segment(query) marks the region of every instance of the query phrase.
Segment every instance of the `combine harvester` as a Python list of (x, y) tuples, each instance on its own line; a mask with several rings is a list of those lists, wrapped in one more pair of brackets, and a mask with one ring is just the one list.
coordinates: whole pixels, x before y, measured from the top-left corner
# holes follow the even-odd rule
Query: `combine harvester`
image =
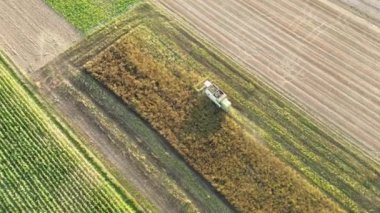
[[(232, 108), (231, 103), (228, 99), (226, 94), (217, 86), (210, 81), (208, 80), (203, 80), (194, 87), (197, 92), (201, 92), (201, 91), (214, 103), (220, 108), (224, 110), (225, 112), (229, 113), (231, 108)], [(202, 86), (200, 89), (199, 86), (202, 85)]]
[(203, 86), (204, 92), (209, 98), (211, 100), (220, 108), (221, 108), (228, 113), (231, 107), (231, 103), (228, 99), (226, 94), (218, 87), (209, 81), (207, 79), (204, 83), (204, 88)]
[(209, 80), (205, 80), (203, 84), (202, 88), (196, 90), (199, 92), (203, 90), (203, 93), (206, 94), (209, 99), (213, 102), (220, 108), (224, 110), (229, 116), (237, 122), (250, 133), (256, 132), (259, 128), (251, 121), (237, 110), (233, 108), (231, 103), (228, 99), (226, 94), (217, 86), (210, 81)]

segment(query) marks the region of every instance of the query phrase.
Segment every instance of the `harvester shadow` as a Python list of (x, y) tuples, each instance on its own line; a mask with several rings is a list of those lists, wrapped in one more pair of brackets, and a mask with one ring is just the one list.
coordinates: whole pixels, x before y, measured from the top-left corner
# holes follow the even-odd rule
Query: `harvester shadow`
[(223, 129), (222, 125), (227, 115), (223, 110), (219, 108), (214, 104), (205, 96), (197, 97), (197, 102), (194, 107), (191, 111), (183, 126), (183, 132), (189, 135), (193, 135), (199, 138), (207, 138), (213, 135)]

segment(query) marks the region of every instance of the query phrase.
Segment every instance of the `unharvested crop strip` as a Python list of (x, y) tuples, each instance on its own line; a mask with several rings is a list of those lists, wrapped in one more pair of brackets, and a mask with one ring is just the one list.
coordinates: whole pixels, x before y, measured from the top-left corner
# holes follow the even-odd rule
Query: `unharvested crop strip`
[[(263, 182), (261, 187), (267, 187), (271, 188), (270, 179), (266, 179), (261, 166), (263, 162), (255, 153), (248, 154), (240, 147), (247, 143), (254, 145), (256, 149), (262, 150), (262, 148), (254, 142), (248, 142), (244, 134), (238, 130), (236, 124), (229, 118), (223, 118), (221, 112), (217, 112), (214, 107), (195, 95), (191, 88), (201, 76), (191, 70), (185, 70), (179, 65), (167, 63), (171, 60), (175, 61), (177, 57), (164, 56), (169, 50), (164, 47), (150, 48), (148, 44), (159, 45), (160, 40), (145, 27), (141, 27), (128, 34), (123, 38), (97, 56), (94, 61), (89, 61), (85, 66), (88, 72), (92, 73), (96, 78), (102, 81), (112, 90), (121, 97), (146, 119), (178, 150), (182, 153), (195, 168), (199, 171), (236, 206), (240, 209), (246, 211), (263, 208), (271, 208), (276, 209), (288, 201), (282, 196), (282, 200), (273, 200), (270, 195), (260, 191), (260, 185), (256, 182)], [(241, 184), (248, 184), (246, 188), (233, 195), (231, 185), (237, 186), (237, 182), (232, 181), (233, 176), (240, 174)], [(215, 126), (215, 133), (209, 133), (202, 126), (207, 120), (221, 122), (221, 127)], [(308, 192), (316, 199), (322, 199), (324, 204), (315, 208), (335, 208), (319, 194), (312, 189)], [(296, 176), (292, 176), (290, 171), (279, 169), (277, 161), (269, 157), (269, 153), (265, 151), (270, 165), (281, 171), (298, 180)], [(228, 155), (233, 162), (238, 162), (234, 152), (240, 153), (243, 162), (239, 162), (233, 166), (228, 164)], [(260, 199), (259, 194), (276, 203), (272, 205)], [(226, 166), (225, 170), (231, 170), (231, 173), (219, 170), (221, 165)], [(155, 57), (165, 60), (158, 64)], [(273, 187), (285, 187), (273, 182)], [(292, 195), (303, 192), (288, 191)], [(248, 169), (249, 173), (243, 173), (244, 168)], [(120, 78), (123, 82), (117, 81), (116, 76)], [(299, 208), (312, 208), (310, 205)], [(258, 158), (253, 161), (248, 160), (251, 158)], [(276, 189), (272, 189), (275, 197)], [(143, 51), (145, 57), (140, 57)], [(183, 130), (177, 128), (182, 125)], [(222, 153), (227, 156), (222, 158)], [(252, 174), (252, 179), (247, 176)], [(214, 119), (211, 115), (217, 116)], [(212, 156), (217, 159), (212, 160)], [(270, 171), (265, 171), (273, 175)], [(262, 179), (258, 177), (262, 175)]]

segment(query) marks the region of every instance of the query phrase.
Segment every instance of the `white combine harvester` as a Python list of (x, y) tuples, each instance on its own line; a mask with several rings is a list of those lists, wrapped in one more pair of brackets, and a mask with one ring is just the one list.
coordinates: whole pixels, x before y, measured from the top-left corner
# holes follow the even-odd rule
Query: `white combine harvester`
[(203, 86), (204, 92), (217, 106), (221, 108), (225, 111), (228, 112), (231, 107), (231, 103), (228, 99), (226, 94), (214, 84), (207, 80), (204, 83), (204, 88)]

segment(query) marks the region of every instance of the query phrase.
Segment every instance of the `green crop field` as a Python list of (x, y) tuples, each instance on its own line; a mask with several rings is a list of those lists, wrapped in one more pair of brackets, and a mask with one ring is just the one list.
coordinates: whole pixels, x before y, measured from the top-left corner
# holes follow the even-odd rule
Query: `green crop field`
[(100, 24), (105, 22), (122, 13), (128, 10), (131, 5), (139, 0), (106, 0), (108, 1), (100, 0), (46, 0), (47, 3), (54, 9), (63, 16), (78, 29), (85, 33), (89, 33), (92, 29)]
[(47, 212), (92, 212), (96, 211), (107, 212), (138, 212), (139, 208), (132, 198), (128, 195), (85, 148), (81, 147), (80, 143), (70, 130), (64, 127), (53, 114), (49, 112), (17, 76), (6, 59), (0, 55), (0, 192), (0, 211), (18, 212), (22, 211)]

